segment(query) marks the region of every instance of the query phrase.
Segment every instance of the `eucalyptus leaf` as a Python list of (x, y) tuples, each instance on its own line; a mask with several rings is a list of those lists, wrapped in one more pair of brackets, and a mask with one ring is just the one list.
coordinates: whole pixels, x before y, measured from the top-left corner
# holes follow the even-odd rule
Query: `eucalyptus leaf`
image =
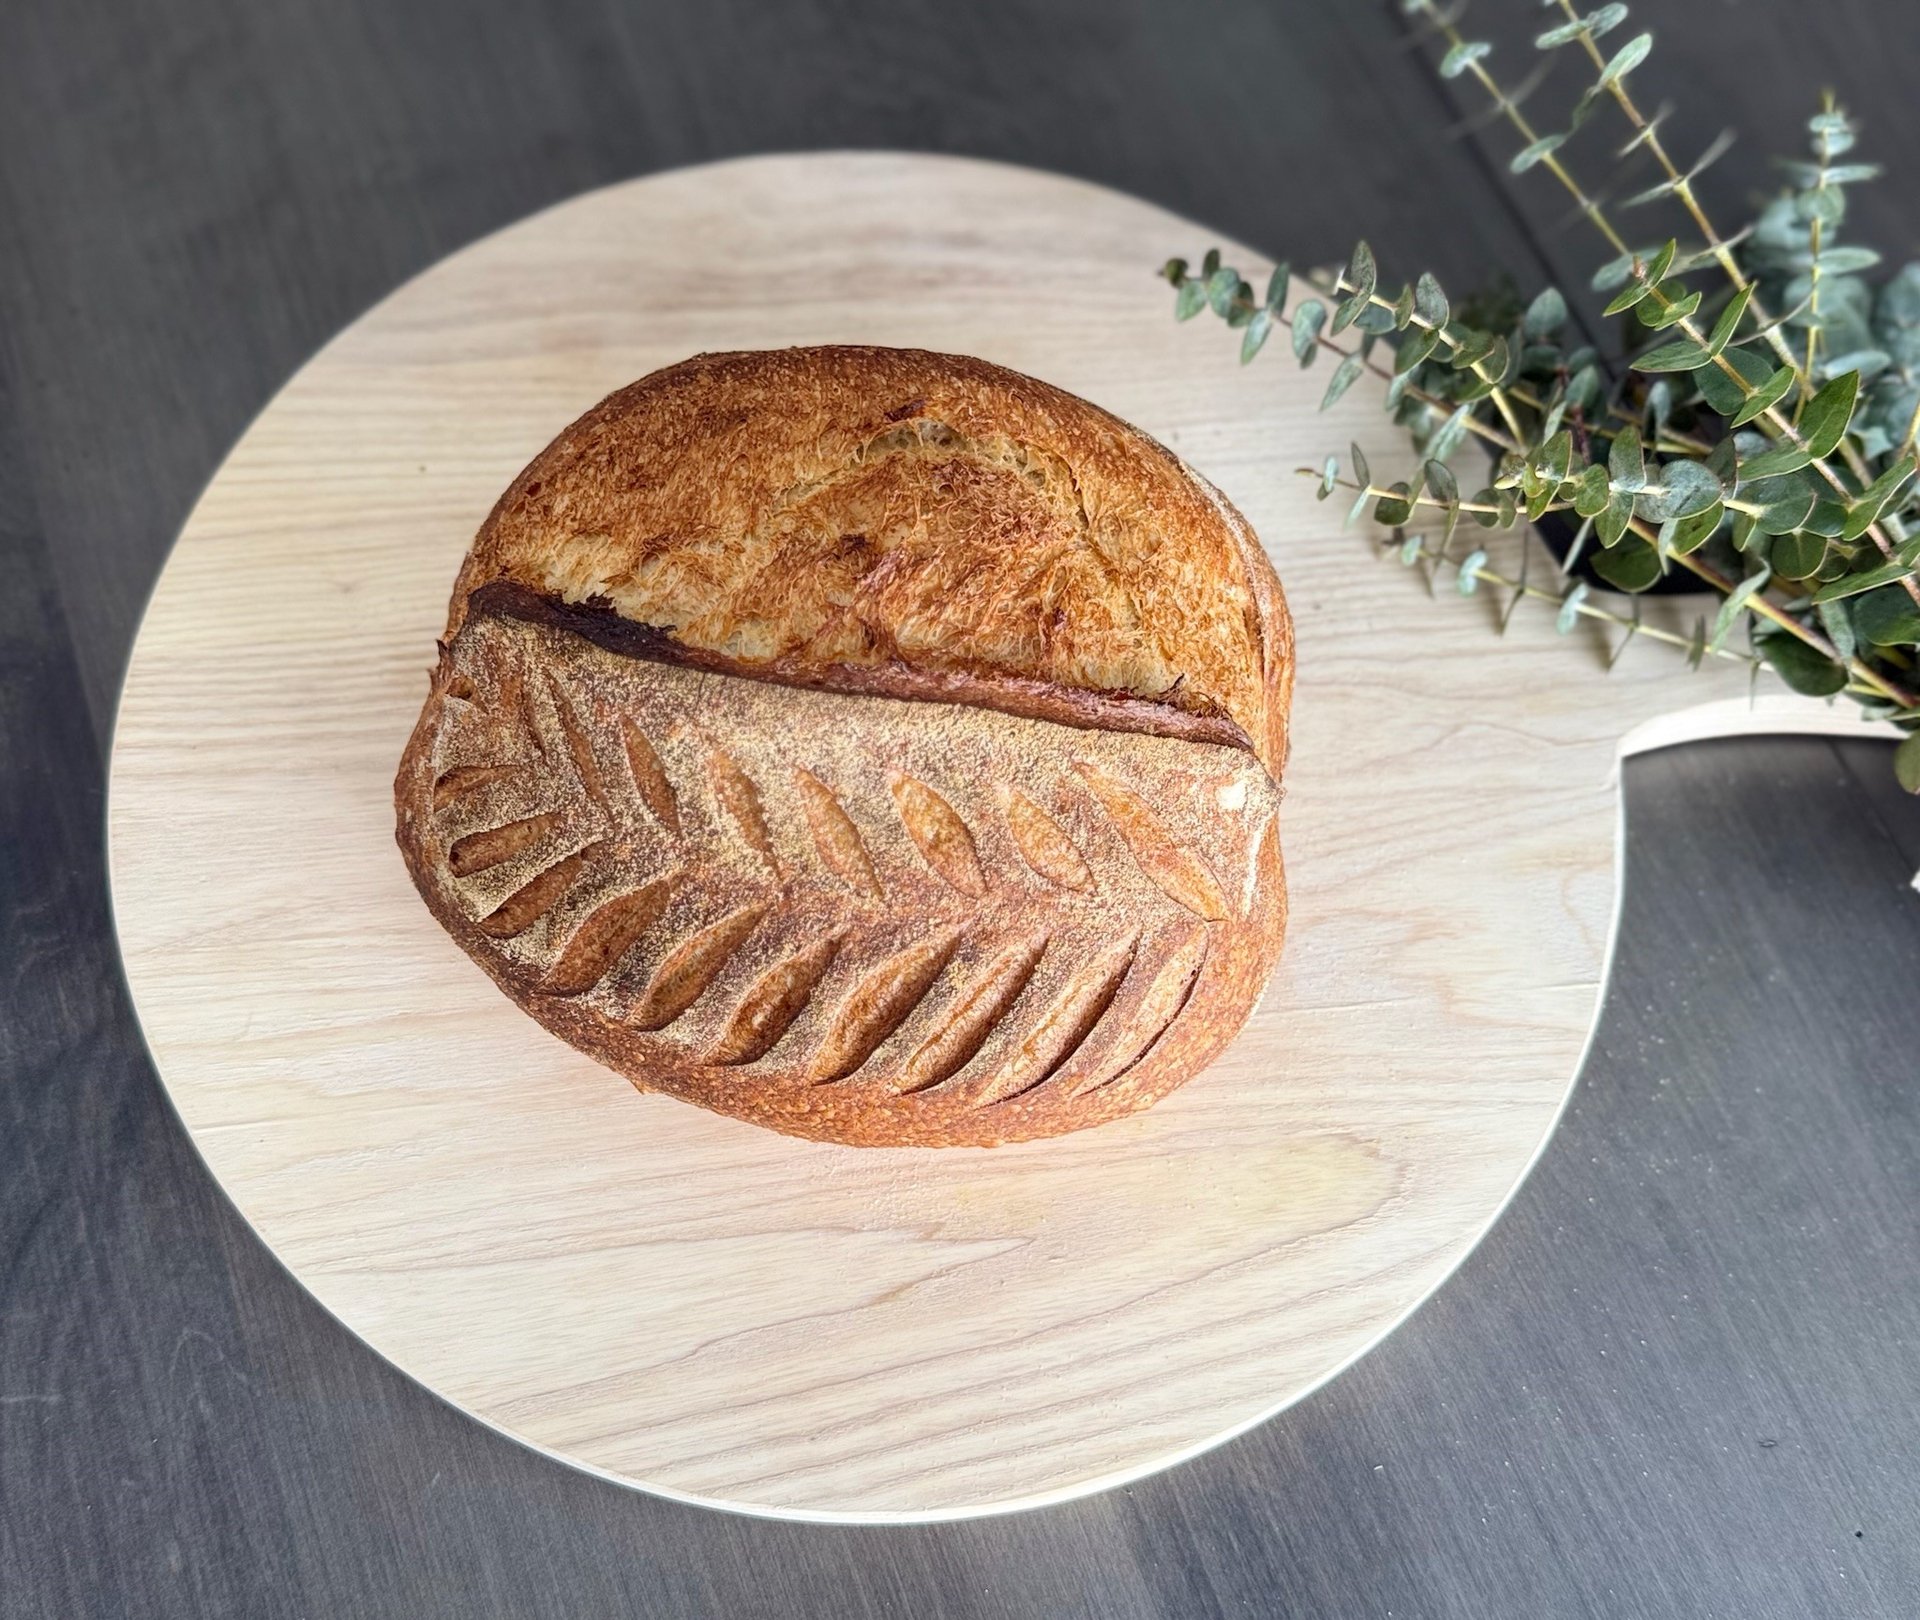
[(1692, 316), (1701, 303), (1702, 295), (1698, 290), (1674, 293), (1658, 298), (1651, 297), (1639, 306), (1639, 315), (1643, 324), (1652, 329), (1662, 329), (1676, 324)]
[(1916, 571), (1914, 565), (1894, 561), (1864, 572), (1848, 574), (1820, 587), (1812, 599), (1817, 603), (1858, 595), (1912, 577)]
[(1674, 556), (1686, 556), (1697, 550), (1717, 529), (1724, 519), (1725, 509), (1723, 503), (1717, 500), (1702, 510), (1673, 520), (1673, 526), (1667, 540), (1667, 551)]
[(1264, 304), (1265, 308), (1277, 316), (1283, 308), (1289, 284), (1290, 266), (1283, 262), (1276, 266), (1269, 278)]
[(1802, 530), (1780, 535), (1775, 538), (1769, 553), (1769, 561), (1776, 575), (1784, 579), (1803, 580), (1815, 575), (1826, 555), (1827, 543), (1825, 537)]
[(1568, 136), (1563, 132), (1554, 132), (1538, 138), (1526, 145), (1509, 160), (1510, 173), (1519, 174), (1528, 171), (1563, 145)]
[(1847, 517), (1840, 531), (1840, 538), (1853, 539), (1863, 535), (1883, 511), (1904, 489), (1916, 470), (1912, 460), (1902, 460), (1890, 466), (1876, 478), (1849, 508)]
[(1414, 292), (1415, 311), (1423, 322), (1435, 328), (1444, 328), (1450, 316), (1449, 303), (1438, 281), (1429, 272), (1422, 272), (1416, 282)]
[(1710, 354), (1716, 355), (1726, 348), (1749, 305), (1753, 294), (1753, 285), (1748, 283), (1737, 290), (1717, 318), (1707, 340), (1707, 347)]
[(1636, 425), (1628, 424), (1617, 432), (1610, 448), (1607, 465), (1610, 482), (1615, 489), (1629, 493), (1636, 493), (1645, 487), (1646, 477), (1641, 435)]
[(1610, 549), (1618, 544), (1627, 532), (1632, 513), (1632, 497), (1624, 493), (1616, 492), (1611, 494), (1608, 503), (1595, 519), (1596, 534), (1603, 547)]
[(1853, 659), (1858, 649), (1858, 639), (1849, 602), (1835, 601), (1816, 605), (1816, 614), (1823, 629), (1843, 662)]
[(1812, 457), (1818, 459), (1831, 454), (1845, 435), (1858, 395), (1860, 380), (1858, 372), (1848, 371), (1832, 379), (1807, 402), (1801, 414), (1799, 430)]
[(1649, 483), (1634, 502), (1639, 515), (1651, 522), (1664, 522), (1668, 519), (1686, 517), (1705, 510), (1721, 499), (1720, 481), (1700, 462), (1682, 458), (1671, 458), (1659, 464), (1656, 483)]
[(1562, 598), (1556, 617), (1556, 632), (1562, 635), (1568, 634), (1577, 624), (1581, 608), (1590, 591), (1588, 584), (1583, 581), (1574, 584)]
[(1736, 619), (1749, 602), (1763, 590), (1771, 577), (1771, 569), (1763, 562), (1757, 572), (1740, 582), (1723, 601), (1717, 614), (1707, 650), (1716, 652), (1721, 648)]
[(1428, 459), (1424, 465), (1426, 481), (1436, 497), (1448, 503), (1457, 503), (1460, 497), (1456, 477), (1450, 468), (1438, 460)]
[(1660, 346), (1630, 361), (1633, 369), (1645, 373), (1692, 371), (1710, 363), (1712, 357), (1706, 348), (1691, 338)]
[(1339, 400), (1364, 370), (1362, 359), (1356, 354), (1349, 354), (1342, 359), (1330, 378), (1318, 408), (1323, 411), (1329, 409)]
[(1617, 82), (1641, 64), (1650, 52), (1653, 41), (1652, 33), (1642, 33), (1620, 48), (1601, 71), (1597, 83), (1597, 87), (1607, 87)]
[(1748, 480), (1757, 480), (1791, 472), (1806, 467), (1813, 458), (1809, 449), (1803, 445), (1782, 444), (1745, 460), (1743, 464), (1743, 477)]
[(1791, 689), (1804, 695), (1819, 697), (1832, 696), (1845, 688), (1848, 676), (1845, 668), (1789, 632), (1775, 630), (1756, 637), (1755, 646), (1761, 656)]
[(1394, 370), (1400, 373), (1408, 373), (1428, 359), (1440, 341), (1439, 330), (1432, 328), (1423, 328), (1409, 334), (1401, 340), (1395, 351)]
[(1894, 751), (1893, 766), (1896, 778), (1903, 789), (1912, 794), (1920, 794), (1920, 731), (1903, 740)]
[(1861, 639), (1877, 647), (1920, 645), (1920, 607), (1901, 585), (1895, 584), (1879, 587), (1854, 597), (1844, 605), (1850, 609), (1853, 622)]
[[(1702, 394), (1712, 408), (1724, 417), (1735, 418), (1751, 396), (1752, 390), (1769, 378), (1770, 363), (1757, 352), (1736, 348), (1725, 351), (1725, 359), (1738, 375), (1732, 375), (1717, 365), (1702, 368), (1697, 379)], [(1790, 385), (1793, 377), (1792, 368), (1786, 368)]]
[(1326, 306), (1318, 300), (1306, 300), (1297, 306), (1291, 320), (1291, 337), (1293, 352), (1303, 367), (1310, 365), (1317, 348), (1317, 340), (1327, 318)]
[(1486, 565), (1488, 553), (1483, 549), (1476, 549), (1461, 561), (1456, 583), (1461, 596), (1472, 596), (1479, 586), (1478, 571)]
[(1242, 284), (1239, 273), (1231, 268), (1223, 266), (1214, 270), (1206, 282), (1206, 296), (1215, 313), (1223, 317), (1230, 313), (1236, 293)]
[(1350, 463), (1356, 482), (1364, 486), (1371, 484), (1370, 469), (1367, 459), (1357, 442), (1350, 442)]
[(1547, 287), (1537, 294), (1526, 310), (1522, 320), (1523, 334), (1530, 338), (1544, 338), (1559, 329), (1567, 320), (1568, 311), (1564, 296), (1554, 287)]
[(1597, 554), (1591, 565), (1597, 574), (1618, 590), (1631, 594), (1647, 590), (1662, 576), (1661, 562), (1655, 548), (1637, 540)]
[(1799, 474), (1790, 474), (1764, 481), (1759, 486), (1745, 486), (1749, 495), (1763, 504), (1755, 524), (1761, 534), (1774, 535), (1790, 532), (1802, 526), (1811, 512), (1817, 498), (1817, 487)]
[(1450, 47), (1439, 65), (1439, 74), (1446, 79), (1457, 78), (1476, 62), (1491, 52), (1492, 46), (1489, 42), (1463, 40)]
[(1207, 306), (1207, 296), (1205, 284), (1196, 280), (1188, 280), (1181, 283), (1177, 292), (1175, 306), (1175, 319), (1184, 321), (1192, 318)]
[(1597, 517), (1606, 507), (1609, 497), (1609, 480), (1607, 468), (1599, 463), (1588, 467), (1577, 483), (1573, 498), (1575, 511), (1583, 518)]
[[(1795, 383), (1796, 374), (1792, 366), (1782, 365), (1757, 384), (1754, 390), (1729, 418), (1729, 426), (1736, 427), (1743, 425), (1758, 416), (1781, 399)], [(1749, 352), (1745, 350), (1733, 350), (1728, 357), (1737, 365), (1743, 364), (1743, 359)]]
[(1377, 267), (1373, 253), (1367, 242), (1360, 240), (1354, 247), (1346, 273), (1346, 280), (1353, 293), (1364, 301), (1371, 298), (1376, 289), (1377, 281)]
[(1263, 307), (1256, 311), (1246, 326), (1240, 350), (1240, 360), (1243, 365), (1251, 362), (1265, 342), (1272, 326), (1273, 316), (1269, 310)]
[(1467, 433), (1472, 414), (1470, 405), (1462, 404), (1456, 408), (1445, 423), (1437, 430), (1427, 446), (1427, 452), (1433, 459), (1445, 461), (1456, 451)]

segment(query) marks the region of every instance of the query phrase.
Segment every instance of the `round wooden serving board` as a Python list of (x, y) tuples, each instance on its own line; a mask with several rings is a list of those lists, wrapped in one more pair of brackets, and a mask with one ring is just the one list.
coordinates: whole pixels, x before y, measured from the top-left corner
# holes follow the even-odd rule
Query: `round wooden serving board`
[[(206, 1163), (268, 1245), (333, 1314), (395, 1364), (479, 1419), (569, 1462), (665, 1494), (766, 1514), (862, 1520), (935, 1519), (1039, 1504), (1121, 1482), (1202, 1450), (1304, 1395), (1389, 1331), (1462, 1259), (1524, 1175), (1568, 1094), (1598, 1004), (1618, 883), (1616, 757), (1634, 727), (1659, 740), (1749, 725), (1744, 670), (1713, 664), (1689, 685), (1669, 648), (1636, 645), (1608, 678), (1590, 625), (1558, 639), (1548, 611), (1524, 604), (1503, 641), (1490, 628), (1501, 604), (1385, 563), (1293, 469), (1357, 437), (1383, 468), (1408, 461), (1367, 387), (1320, 417), (1324, 370), (1299, 372), (1282, 337), (1249, 369), (1217, 321), (1177, 326), (1155, 264), (1213, 240), (1203, 228), (1089, 184), (985, 163), (895, 154), (760, 158), (649, 178), (576, 199), (469, 248), (404, 287), (316, 356), (250, 428), (196, 508), (158, 586), (134, 653), (113, 750), (113, 891), (128, 974), (159, 1070)], [(420, 702), (457, 561), (499, 490), (564, 424), (617, 386), (694, 351), (823, 342), (902, 344), (981, 355), (1075, 391), (1159, 436), (1231, 495), (1269, 545), (1298, 619), (1299, 677), (1283, 825), (1294, 920), (1284, 962), (1252, 1024), (1222, 1061), (1151, 1113), (1077, 1136), (996, 1150), (855, 1150), (795, 1142), (633, 1088), (543, 1032), (491, 986), (427, 915), (396, 854), (389, 783)], [(1689, 697), (1723, 701), (1704, 721), (1670, 716)], [(1803, 705), (1789, 725), (1852, 723)]]

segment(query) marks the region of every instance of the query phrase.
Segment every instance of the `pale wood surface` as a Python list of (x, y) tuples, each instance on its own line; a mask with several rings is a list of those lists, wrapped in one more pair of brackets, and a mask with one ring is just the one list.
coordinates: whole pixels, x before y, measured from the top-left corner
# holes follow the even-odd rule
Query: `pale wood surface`
[[(953, 1515), (1063, 1496), (1141, 1473), (1238, 1430), (1316, 1385), (1392, 1326), (1458, 1262), (1524, 1172), (1566, 1095), (1593, 1017), (1614, 903), (1617, 742), (1687, 698), (1737, 698), (1747, 677), (1729, 665), (1677, 686), (1666, 650), (1642, 644), (1605, 678), (1593, 636), (1583, 680), (1545, 614), (1524, 606), (1495, 651), (1489, 599), (1427, 601), (1415, 575), (1388, 576), (1291, 469), (1351, 434), (1395, 453), (1362, 389), (1330, 419), (1313, 414), (1323, 381), (1276, 352), (1241, 372), (1224, 331), (1175, 327), (1149, 267), (1206, 233), (1116, 193), (1014, 169), (923, 157), (772, 158), (662, 176), (581, 198), (471, 248), (410, 284), (323, 351), (254, 425), (195, 511), (143, 625), (115, 739), (111, 818), (115, 901), (130, 980), (162, 1075), (202, 1154), (264, 1240), (326, 1306), (396, 1364), (481, 1418), (568, 1459), (657, 1490), (774, 1513), (880, 1518)], [(489, 986), (425, 916), (392, 849), (389, 788), (458, 557), (497, 489), (571, 416), (631, 377), (697, 349), (827, 340), (908, 343), (973, 352), (1072, 388), (1165, 439), (1236, 499), (1275, 555), (1300, 627), (1300, 687), (1285, 823), (1295, 922), (1286, 960), (1250, 1031), (1218, 1067), (1143, 1119), (1060, 1141), (985, 1153), (866, 1153), (793, 1143), (630, 1089), (542, 1033)], [(1023, 270), (1043, 251), (1064, 268), (1064, 297)]]

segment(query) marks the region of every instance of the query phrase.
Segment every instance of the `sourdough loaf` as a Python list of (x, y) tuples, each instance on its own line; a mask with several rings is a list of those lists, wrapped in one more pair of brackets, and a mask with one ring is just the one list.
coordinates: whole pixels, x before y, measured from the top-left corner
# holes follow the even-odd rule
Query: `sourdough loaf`
[(480, 531), (457, 580), (439, 661), (395, 785), (399, 846), (436, 918), (509, 996), (555, 1033), (648, 1088), (798, 1135), (858, 1144), (989, 1144), (1073, 1130), (1146, 1106), (1203, 1067), (1242, 1025), (1273, 967), (1285, 923), (1277, 809), (1292, 667), (1291, 629), (1273, 571), (1238, 513), (1164, 448), (1083, 400), (977, 360), (895, 349), (831, 348), (701, 356), (621, 390), (568, 429), (514, 481)]

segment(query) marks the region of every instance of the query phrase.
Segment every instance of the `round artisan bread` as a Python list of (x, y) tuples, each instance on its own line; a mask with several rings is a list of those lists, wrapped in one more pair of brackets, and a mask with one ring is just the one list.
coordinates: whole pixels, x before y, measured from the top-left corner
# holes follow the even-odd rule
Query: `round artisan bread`
[(622, 389), (561, 434), (503, 494), (460, 570), (431, 690), (395, 781), (399, 844), (422, 897), (455, 940), (535, 1019), (637, 1084), (793, 1134), (864, 1145), (984, 1145), (1078, 1129), (1149, 1106), (1215, 1057), (1247, 1018), (1276, 961), (1286, 923), (1277, 816), (1292, 670), (1291, 630), (1277, 579), (1243, 519), (1212, 488), (1147, 436), (1071, 395), (977, 359), (844, 347), (700, 356)]

